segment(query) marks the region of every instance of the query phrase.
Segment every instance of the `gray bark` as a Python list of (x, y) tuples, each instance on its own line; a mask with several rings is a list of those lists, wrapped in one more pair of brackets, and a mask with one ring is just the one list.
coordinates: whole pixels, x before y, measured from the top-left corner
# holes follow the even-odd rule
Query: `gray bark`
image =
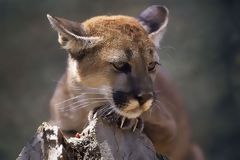
[(68, 160), (73, 159), (86, 160), (114, 160), (126, 160), (166, 160), (167, 158), (163, 156), (157, 154), (150, 140), (143, 134), (137, 129), (134, 133), (130, 130), (123, 130), (116, 127), (97, 118), (94, 118), (89, 124), (80, 135), (80, 138), (72, 138), (66, 139), (60, 130), (57, 126), (53, 126), (48, 123), (44, 122), (38, 129), (34, 136), (27, 144), (22, 150), (17, 160), (40, 160), (44, 159), (53, 160)]

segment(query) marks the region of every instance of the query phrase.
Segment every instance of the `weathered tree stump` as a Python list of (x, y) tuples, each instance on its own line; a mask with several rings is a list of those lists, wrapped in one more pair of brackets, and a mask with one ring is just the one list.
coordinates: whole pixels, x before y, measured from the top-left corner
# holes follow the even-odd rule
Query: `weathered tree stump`
[(80, 138), (65, 138), (60, 130), (57, 126), (53, 126), (48, 123), (44, 122), (38, 129), (34, 136), (27, 144), (22, 150), (17, 160), (40, 160), (44, 159), (53, 160), (74, 160), (72, 159), (81, 160), (118, 160), (122, 159), (127, 160), (166, 160), (167, 158), (163, 156), (157, 154), (150, 140), (143, 134), (138, 130), (134, 132), (117, 128), (117, 127), (105, 122), (102, 119), (96, 118), (90, 121), (89, 124), (80, 135)]

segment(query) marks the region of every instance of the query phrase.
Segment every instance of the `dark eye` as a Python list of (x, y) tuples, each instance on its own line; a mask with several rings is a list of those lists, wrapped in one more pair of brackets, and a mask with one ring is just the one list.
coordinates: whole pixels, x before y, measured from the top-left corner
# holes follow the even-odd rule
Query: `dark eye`
[(156, 65), (160, 65), (159, 64), (158, 62), (151, 62), (150, 64), (149, 62), (148, 69), (149, 72), (154, 72), (156, 69)]
[(111, 63), (115, 71), (122, 72), (126, 73), (131, 72), (131, 67), (128, 63), (124, 62), (113, 62), (115, 63)]

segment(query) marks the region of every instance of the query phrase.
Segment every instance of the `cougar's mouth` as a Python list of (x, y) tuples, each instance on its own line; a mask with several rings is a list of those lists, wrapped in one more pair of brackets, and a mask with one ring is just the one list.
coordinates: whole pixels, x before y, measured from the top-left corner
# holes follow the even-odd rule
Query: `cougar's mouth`
[(139, 117), (142, 113), (150, 109), (151, 105), (152, 107), (153, 98), (151, 98), (147, 100), (143, 103), (142, 104), (136, 99), (132, 98), (132, 96), (124, 92), (123, 92), (118, 91), (113, 93), (113, 99), (115, 107), (117, 113), (128, 118), (135, 118)]

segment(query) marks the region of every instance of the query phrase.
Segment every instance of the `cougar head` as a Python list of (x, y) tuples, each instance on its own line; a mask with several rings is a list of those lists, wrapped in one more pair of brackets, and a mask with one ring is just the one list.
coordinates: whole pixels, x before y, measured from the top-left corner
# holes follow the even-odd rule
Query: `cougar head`
[(138, 18), (120, 15), (114, 16), (100, 16), (89, 19), (82, 23), (68, 20), (48, 15), (47, 16), (52, 26), (58, 33), (58, 41), (63, 48), (66, 49), (69, 55), (68, 64), (68, 74), (75, 86), (79, 86), (89, 88), (101, 89), (104, 86), (108, 88), (103, 94), (108, 97), (107, 100), (116, 112), (123, 116), (130, 118), (135, 118), (139, 116), (150, 108), (154, 99), (154, 94), (153, 85), (156, 73), (159, 68), (159, 59), (158, 52), (159, 43), (166, 29), (168, 18), (168, 11), (166, 7), (154, 5), (149, 7), (140, 14)]

